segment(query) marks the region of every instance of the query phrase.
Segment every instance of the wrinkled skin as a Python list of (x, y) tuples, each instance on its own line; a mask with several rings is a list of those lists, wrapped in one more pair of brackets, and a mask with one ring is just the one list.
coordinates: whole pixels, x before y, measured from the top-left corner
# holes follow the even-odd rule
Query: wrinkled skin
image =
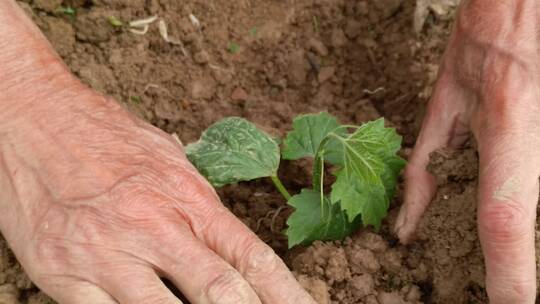
[(433, 176), (425, 171), (430, 152), (442, 147), (456, 147), (466, 141), (470, 130), (477, 141), (480, 161), (478, 228), (487, 268), (487, 290), (492, 304), (518, 303), (535, 303), (536, 290), (534, 234), (539, 187), (538, 182), (540, 166), (540, 6), (536, 0), (511, 1), (507, 2), (472, 0), (463, 3), (440, 69), (439, 77), (418, 139), (405, 173), (406, 179), (405, 201), (397, 221), (395, 229), (402, 242), (407, 243), (411, 241), (422, 214), (435, 193), (436, 184)]
[(192, 303), (313, 303), (277, 256), (222, 205), (215, 192), (187, 160), (180, 145), (169, 135), (129, 115), (113, 101), (76, 85), (77, 97), (73, 96), (83, 107), (70, 102), (66, 106), (58, 104), (58, 110), (37, 116), (29, 115), (33, 120), (6, 126), (0, 146), (0, 186), (3, 202), (9, 203), (1, 209), (9, 211), (2, 218), (0, 228), (33, 281), (46, 292), (61, 303), (180, 303), (157, 276), (166, 277), (176, 284)]
[(17, 7), (14, 1), (0, 1), (0, 67), (0, 211), (0, 229), (32, 280), (45, 292), (61, 303), (127, 303), (182, 303), (163, 284), (159, 277), (167, 277), (193, 304), (314, 303), (275, 253), (224, 207), (213, 189), (186, 159), (181, 146), (169, 135), (132, 116), (115, 102), (87, 88), (72, 76), (37, 29)]

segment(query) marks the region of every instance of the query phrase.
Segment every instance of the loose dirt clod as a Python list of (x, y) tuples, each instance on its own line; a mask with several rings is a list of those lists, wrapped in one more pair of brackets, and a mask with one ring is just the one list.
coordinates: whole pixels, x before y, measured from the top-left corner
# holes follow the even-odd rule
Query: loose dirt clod
[[(371, 296), (376, 296), (378, 303), (488, 303), (484, 288), (484, 270), (482, 254), (476, 231), (476, 205), (477, 155), (473, 148), (456, 151), (443, 150), (433, 153), (429, 170), (438, 177), (439, 190), (433, 202), (427, 210), (418, 230), (418, 241), (407, 247), (386, 241), (376, 234), (363, 231), (343, 242), (317, 243), (292, 257), (293, 270), (309, 278), (320, 278), (329, 283), (331, 299), (338, 299), (338, 303), (368, 303)], [(341, 258), (344, 252), (346, 259)], [(540, 245), (537, 240), (537, 250)], [(336, 258), (342, 262), (337, 263)]]

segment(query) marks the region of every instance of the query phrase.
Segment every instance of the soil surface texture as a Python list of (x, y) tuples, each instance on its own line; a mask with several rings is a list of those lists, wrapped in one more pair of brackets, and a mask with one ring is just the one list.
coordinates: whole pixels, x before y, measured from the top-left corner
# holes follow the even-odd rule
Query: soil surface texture
[[(282, 136), (291, 128), (292, 119), (298, 114), (328, 111), (346, 124), (357, 124), (382, 117), (404, 137), (402, 156), (407, 157), (412, 149), (452, 23), (454, 10), (429, 14), (423, 29), (418, 35), (413, 28), (415, 0), (243, 0), (229, 1), (183, 0), (25, 0), (18, 2), (41, 29), (75, 75), (94, 89), (114, 97), (131, 112), (167, 132), (177, 134), (183, 143), (194, 142), (208, 126), (223, 117), (240, 116), (249, 119), (272, 134)], [(286, 239), (282, 233), (291, 210), (269, 181), (264, 180), (228, 186), (218, 190), (224, 204), (282, 256), (302, 284), (320, 304), (348, 304), (487, 303), (484, 285), (484, 266), (476, 231), (476, 214), (477, 154), (470, 146), (458, 151), (441, 150), (433, 153), (430, 169), (438, 177), (439, 191), (420, 225), (417, 241), (408, 246), (400, 245), (391, 230), (402, 200), (401, 185), (381, 230), (362, 229), (346, 240), (338, 242), (316, 242), (312, 246), (287, 250)], [(54, 303), (29, 280), (4, 241), (0, 236), (0, 304), (30, 303), (35, 304)], [(280, 174), (286, 186), (294, 192), (309, 184), (311, 165), (308, 161), (283, 162)], [(134, 33), (126, 26), (115, 28), (108, 19), (113, 16), (125, 23), (155, 15), (166, 23), (170, 40), (164, 41), (155, 21), (144, 35)], [(59, 7), (76, 9), (75, 15), (59, 11)]]

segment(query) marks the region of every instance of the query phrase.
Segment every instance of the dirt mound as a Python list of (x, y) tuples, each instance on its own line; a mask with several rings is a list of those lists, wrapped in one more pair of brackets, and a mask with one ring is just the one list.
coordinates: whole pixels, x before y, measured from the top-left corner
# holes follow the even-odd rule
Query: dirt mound
[(423, 219), (418, 232), (418, 241), (407, 247), (398, 244), (390, 237), (385, 237), (371, 232), (363, 231), (343, 242), (319, 242), (292, 257), (292, 266), (304, 286), (322, 303), (378, 303), (382, 304), (405, 303), (487, 303), (484, 287), (484, 271), (481, 250), (476, 234), (476, 220), (475, 216), (476, 202), (477, 158), (473, 148), (460, 151), (439, 151), (433, 154), (430, 169), (438, 177), (439, 189), (436, 197)]

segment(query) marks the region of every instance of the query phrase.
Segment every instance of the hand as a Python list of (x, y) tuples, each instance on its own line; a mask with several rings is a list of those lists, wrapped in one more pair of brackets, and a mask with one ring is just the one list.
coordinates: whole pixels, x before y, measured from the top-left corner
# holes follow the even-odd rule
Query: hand
[(0, 138), (0, 228), (31, 279), (48, 294), (61, 303), (182, 303), (161, 283), (160, 276), (172, 281), (192, 303), (248, 304), (257, 303), (314, 303), (275, 253), (223, 206), (215, 192), (186, 159), (179, 144), (169, 135), (131, 116), (114, 102), (76, 84), (67, 84), (57, 90), (63, 96), (51, 96), (40, 103), (47, 106), (19, 107), (10, 123), (3, 123)]
[(181, 147), (171, 136), (131, 116), (116, 103), (90, 90), (73, 78), (39, 31), (17, 6), (15, 1), (0, 1), (0, 127), (0, 229), (32, 280), (43, 290), (61, 303), (181, 303), (161, 282), (160, 277), (167, 277), (193, 304), (314, 303), (275, 254), (221, 204), (215, 192), (186, 159)]
[(405, 201), (397, 220), (395, 229), (402, 242), (407, 243), (412, 238), (421, 216), (436, 191), (435, 178), (424, 170), (429, 161), (429, 154), (437, 148), (458, 146), (466, 140), (470, 130), (476, 139), (480, 157), (478, 228), (487, 270), (487, 290), (492, 303), (534, 303), (536, 294), (535, 257), (535, 217), (539, 191), (540, 149), (540, 43), (539, 27), (540, 5), (535, 1), (499, 2), (476, 0), (463, 2), (440, 69), (439, 77), (419, 136), (405, 173), (406, 180)]

